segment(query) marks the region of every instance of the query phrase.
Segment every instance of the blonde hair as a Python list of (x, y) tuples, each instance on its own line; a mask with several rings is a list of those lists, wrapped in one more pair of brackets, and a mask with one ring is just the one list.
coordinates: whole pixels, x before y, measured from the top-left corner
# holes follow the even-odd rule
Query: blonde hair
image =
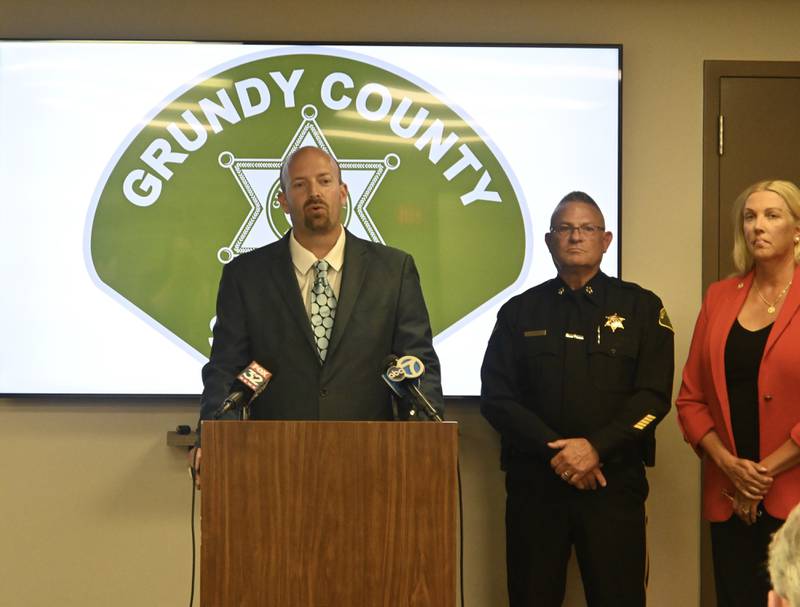
[[(796, 223), (800, 222), (800, 190), (793, 182), (782, 180), (764, 180), (756, 183), (747, 188), (738, 196), (733, 205), (732, 214), (734, 229), (734, 245), (732, 255), (735, 268), (741, 274), (747, 273), (752, 267), (754, 263), (753, 257), (745, 241), (743, 228), (744, 206), (750, 195), (759, 192), (773, 192), (783, 199)], [(794, 253), (795, 262), (800, 264), (800, 246), (795, 242)]]
[(800, 507), (796, 506), (790, 514), (781, 528), (774, 534), (769, 547), (768, 567), (774, 591), (793, 607), (800, 607)]

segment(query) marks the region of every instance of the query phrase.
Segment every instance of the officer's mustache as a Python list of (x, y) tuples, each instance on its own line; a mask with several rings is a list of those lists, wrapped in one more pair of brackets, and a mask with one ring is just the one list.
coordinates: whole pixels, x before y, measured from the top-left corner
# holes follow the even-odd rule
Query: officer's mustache
[(304, 203), (303, 208), (305, 209), (312, 205), (316, 204), (320, 205), (324, 205), (324, 201), (322, 198), (318, 197), (311, 197)]

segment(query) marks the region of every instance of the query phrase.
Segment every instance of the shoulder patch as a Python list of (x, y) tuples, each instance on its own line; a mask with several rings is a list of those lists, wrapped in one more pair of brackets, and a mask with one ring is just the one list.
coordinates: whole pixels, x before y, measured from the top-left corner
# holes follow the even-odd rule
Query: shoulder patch
[(659, 314), (658, 324), (663, 327), (673, 332), (674, 334), (674, 330), (665, 308), (661, 307)]

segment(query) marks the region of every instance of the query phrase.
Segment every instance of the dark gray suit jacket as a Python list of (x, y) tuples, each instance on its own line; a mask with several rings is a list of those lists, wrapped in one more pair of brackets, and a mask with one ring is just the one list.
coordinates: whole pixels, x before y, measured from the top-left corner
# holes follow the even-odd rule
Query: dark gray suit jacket
[(210, 360), (203, 369), (204, 389), (201, 402), (201, 419), (209, 419), (228, 393), (235, 376), (254, 359), (274, 374), (264, 393), (254, 401), (251, 411), (252, 419), (331, 420), (388, 420), (394, 418), (390, 394), (380, 376), (387, 354), (415, 355), (424, 362), (426, 369), (422, 389), (435, 406), (442, 408), (439, 361), (433, 348), (429, 318), (421, 290), (418, 273), (411, 256), (399, 250), (366, 241), (346, 232), (345, 255), (336, 317), (325, 364), (320, 362), (291, 261), (288, 234), (279, 241), (238, 257), (224, 267), (220, 283)]

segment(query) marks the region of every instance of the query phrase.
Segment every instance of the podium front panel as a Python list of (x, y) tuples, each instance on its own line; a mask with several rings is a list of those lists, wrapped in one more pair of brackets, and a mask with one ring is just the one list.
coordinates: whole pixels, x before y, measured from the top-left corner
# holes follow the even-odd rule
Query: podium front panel
[(205, 422), (203, 428), (201, 539), (201, 604), (205, 607), (455, 607), (456, 577), (457, 424), (451, 423), (250, 421), (246, 422)]

